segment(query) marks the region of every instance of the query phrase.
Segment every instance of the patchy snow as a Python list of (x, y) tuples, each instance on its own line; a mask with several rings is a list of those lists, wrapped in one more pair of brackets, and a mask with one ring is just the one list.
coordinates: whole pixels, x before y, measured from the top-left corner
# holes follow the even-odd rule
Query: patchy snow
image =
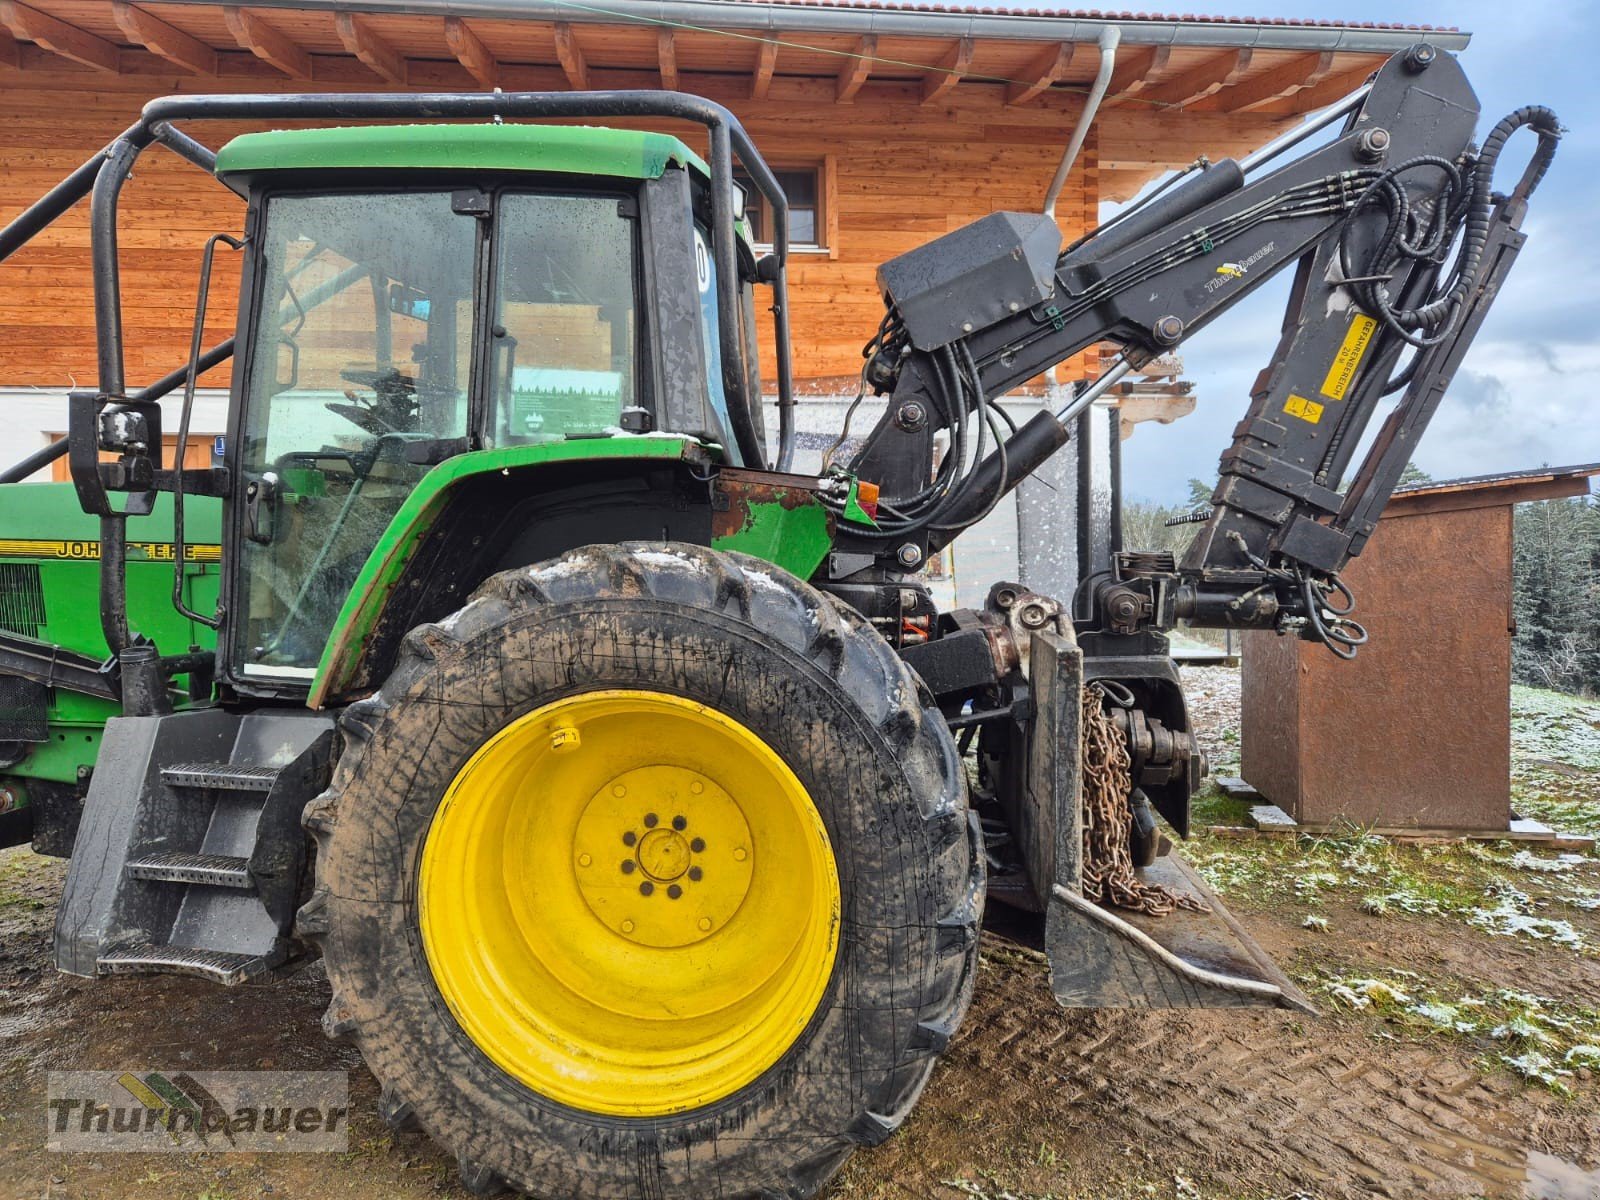
[(789, 590), (772, 576), (763, 571), (746, 566), (744, 573), (752, 585), (758, 589), (775, 594), (788, 594)]
[(566, 579), (576, 577), (592, 570), (595, 564), (591, 558), (581, 555), (574, 555), (541, 564), (528, 572), (531, 579)]
[(1600, 771), (1600, 702), (1519, 685), (1512, 687), (1512, 735), (1518, 750), (1530, 758), (1587, 770)]
[(1497, 891), (1498, 903), (1491, 907), (1477, 907), (1467, 914), (1467, 922), (1495, 936), (1523, 936), (1582, 949), (1585, 943), (1581, 934), (1567, 921), (1533, 915), (1530, 897), (1508, 886)]
[(647, 565), (665, 568), (686, 568), (690, 571), (703, 574), (706, 570), (705, 564), (701, 559), (686, 552), (666, 549), (637, 549), (632, 552), (632, 557)]
[(1564, 853), (1553, 859), (1542, 858), (1527, 850), (1519, 850), (1510, 860), (1508, 865), (1515, 869), (1551, 873), (1563, 873), (1571, 871), (1581, 866), (1595, 864), (1597, 860), (1591, 859), (1583, 855)]

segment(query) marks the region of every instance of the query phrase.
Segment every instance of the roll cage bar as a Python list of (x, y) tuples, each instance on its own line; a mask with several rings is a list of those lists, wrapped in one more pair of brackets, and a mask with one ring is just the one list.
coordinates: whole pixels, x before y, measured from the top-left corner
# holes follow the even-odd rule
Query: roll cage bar
[[(680, 92), (644, 90), (570, 92), (248, 95), (211, 95), (158, 98), (145, 106), (138, 121), (0, 230), (0, 263), (91, 192), (91, 249), (96, 318), (98, 395), (103, 402), (151, 403), (183, 384), (191, 372), (187, 364), (132, 395), (126, 392), (117, 229), (117, 200), (139, 154), (156, 142), (214, 176), (217, 154), (178, 127), (180, 122), (266, 118), (289, 120), (347, 119), (354, 120), (513, 118), (659, 118), (683, 120), (705, 127), (709, 137), (714, 259), (717, 281), (721, 367), (733, 436), (746, 463), (768, 461), (753, 415), (761, 400), (759, 379), (746, 377), (738, 289), (734, 158), (743, 166), (773, 213), (771, 265), (765, 259), (757, 280), (773, 287), (780, 444), (773, 469), (789, 470), (796, 445), (787, 295), (788, 205), (784, 192), (737, 117), (719, 103)], [(0, 483), (16, 482), (69, 451), (66, 438), (0, 472)], [(232, 337), (205, 352), (198, 361), (199, 370), (211, 369), (233, 354)]]
[[(194, 655), (160, 657), (155, 647), (129, 630), (126, 588), (126, 519), (150, 513), (158, 490), (197, 491), (221, 494), (226, 485), (211, 471), (186, 471), (180, 461), (163, 470), (158, 399), (182, 385), (192, 389), (200, 374), (231, 357), (237, 339), (229, 338), (201, 354), (197, 340), (187, 364), (131, 395), (126, 389), (117, 226), (119, 194), (140, 154), (157, 142), (214, 177), (217, 154), (178, 127), (181, 122), (248, 119), (374, 121), (404, 119), (666, 118), (702, 125), (708, 133), (721, 370), (733, 437), (745, 463), (768, 461), (755, 418), (761, 400), (759, 375), (748, 374), (739, 291), (733, 163), (736, 156), (773, 212), (773, 250), (756, 271), (756, 281), (772, 286), (780, 440), (774, 469), (788, 470), (795, 446), (787, 290), (788, 210), (786, 195), (735, 115), (717, 103), (678, 91), (614, 90), (610, 91), (416, 94), (209, 95), (159, 98), (146, 105), (137, 121), (0, 231), (0, 263), (89, 194), (98, 389), (69, 395), (69, 436), (0, 472), (0, 483), (17, 482), (66, 453), (82, 508), (100, 520), (99, 584), (102, 628), (113, 657), (105, 666), (119, 674), (124, 713), (136, 716), (166, 710), (166, 679), (195, 668)], [(127, 450), (118, 464), (100, 464), (101, 427), (109, 425)], [(107, 493), (112, 488), (130, 493), (123, 509), (113, 505)]]

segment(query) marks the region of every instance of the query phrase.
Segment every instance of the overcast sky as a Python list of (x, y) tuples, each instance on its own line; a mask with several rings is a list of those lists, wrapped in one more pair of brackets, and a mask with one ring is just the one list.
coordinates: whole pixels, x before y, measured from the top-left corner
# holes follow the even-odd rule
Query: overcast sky
[[(1225, 5), (1185, 3), (1182, 11), (1261, 17), (1278, 16), (1454, 25), (1474, 34), (1461, 60), (1483, 106), (1479, 136), (1508, 111), (1531, 102), (1553, 107), (1568, 129), (1555, 163), (1535, 197), (1524, 227), (1530, 238), (1415, 456), (1417, 464), (1437, 478), (1600, 461), (1600, 201), (1600, 140), (1593, 111), (1600, 98), (1600, 68), (1591, 51), (1600, 32), (1600, 3), (1575, 0), (1516, 4), (1478, 0), (1424, 3), (1376, 3), (1358, 0), (1305, 4), (1235, 0)], [(1124, 447), (1124, 487), (1127, 498), (1183, 503), (1191, 476), (1214, 480), (1217, 460), (1247, 404), (1250, 386), (1276, 344), (1290, 272), (1182, 346), (1186, 377), (1196, 383), (1197, 412), (1169, 426), (1142, 424)], [(1509, 142), (1498, 178), (1509, 185), (1520, 174), (1533, 138), (1524, 131)]]

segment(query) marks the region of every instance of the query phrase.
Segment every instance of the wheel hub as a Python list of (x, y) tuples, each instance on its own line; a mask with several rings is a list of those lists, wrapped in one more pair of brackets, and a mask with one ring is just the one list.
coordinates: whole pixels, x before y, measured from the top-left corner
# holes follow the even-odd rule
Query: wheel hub
[(751, 831), (739, 805), (726, 790), (704, 773), (660, 762), (619, 773), (594, 792), (580, 816), (573, 841), (575, 882), (589, 910), (611, 931), (639, 945), (666, 948), (690, 946), (728, 926), (748, 896), (755, 867)]

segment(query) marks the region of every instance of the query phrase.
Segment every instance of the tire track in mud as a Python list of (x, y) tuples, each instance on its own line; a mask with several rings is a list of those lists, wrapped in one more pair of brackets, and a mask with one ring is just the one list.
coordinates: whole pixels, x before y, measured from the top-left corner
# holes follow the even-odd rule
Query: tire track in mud
[(1044, 1129), (1070, 1136), (1089, 1156), (1106, 1156), (1129, 1145), (1188, 1162), (1215, 1185), (1258, 1186), (1330, 1200), (1348, 1197), (1523, 1196), (1526, 1153), (1543, 1127), (1569, 1142), (1576, 1135), (1593, 1155), (1600, 1132), (1582, 1129), (1582, 1115), (1503, 1076), (1481, 1074), (1461, 1047), (1383, 1043), (1347, 1025), (1273, 1012), (1064, 1011), (1057, 1008), (1033, 962), (1004, 961), (991, 957), (966, 1027), (951, 1053), (951, 1068), (985, 1082), (992, 1093), (1023, 1098)]

